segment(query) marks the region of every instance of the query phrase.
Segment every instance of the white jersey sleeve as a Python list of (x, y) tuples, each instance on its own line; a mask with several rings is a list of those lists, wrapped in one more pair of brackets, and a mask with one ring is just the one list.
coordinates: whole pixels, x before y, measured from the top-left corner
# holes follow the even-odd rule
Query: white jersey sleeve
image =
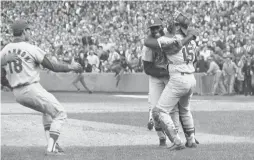
[(142, 50), (142, 60), (150, 62), (153, 62), (154, 61), (153, 54), (151, 49), (145, 46), (144, 46)]
[(32, 54), (32, 56), (34, 56), (35, 61), (40, 64), (41, 64), (46, 54), (46, 52), (45, 52), (38, 47), (36, 46), (32, 46), (32, 47), (34, 51)]

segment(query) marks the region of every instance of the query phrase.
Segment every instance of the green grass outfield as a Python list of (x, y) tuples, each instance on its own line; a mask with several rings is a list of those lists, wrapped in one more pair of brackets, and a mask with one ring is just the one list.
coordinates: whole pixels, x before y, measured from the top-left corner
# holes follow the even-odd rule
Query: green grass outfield
[(76, 93), (72, 92), (64, 93), (53, 93), (65, 107), (68, 113), (68, 119), (67, 123), (64, 127), (59, 142), (64, 148), (66, 152), (66, 156), (56, 157), (49, 157), (44, 155), (46, 143), (44, 136), (40, 113), (35, 112), (19, 105), (15, 102), (11, 93), (2, 93), (1, 110), (1, 160), (42, 160), (46, 159), (73, 160), (132, 160), (140, 159), (149, 160), (165, 159), (180, 160), (225, 160), (230, 159), (241, 160), (250, 160), (254, 159), (254, 118), (254, 97), (235, 96), (211, 97), (204, 97), (194, 96), (192, 104), (193, 114), (196, 126), (196, 137), (201, 143), (198, 148), (171, 152), (167, 149), (158, 147), (158, 139), (155, 131), (148, 131), (146, 127), (148, 116), (148, 109), (146, 96), (140, 98), (120, 97), (113, 94), (97, 94), (89, 95), (85, 93)]

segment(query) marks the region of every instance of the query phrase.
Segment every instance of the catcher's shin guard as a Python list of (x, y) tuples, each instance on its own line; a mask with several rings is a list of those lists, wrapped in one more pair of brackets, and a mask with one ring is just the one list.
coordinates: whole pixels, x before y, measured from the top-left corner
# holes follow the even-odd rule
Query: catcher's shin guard
[(166, 139), (166, 137), (165, 133), (162, 128), (160, 128), (156, 126), (155, 127), (155, 131), (156, 131), (159, 138), (160, 139)]
[(169, 114), (163, 112), (159, 109), (155, 107), (152, 112), (154, 121), (156, 121), (161, 127), (169, 139), (172, 143), (178, 144), (182, 143), (180, 138), (174, 125)]
[(180, 117), (179, 114), (179, 110), (178, 109), (174, 109), (170, 114), (172, 120), (174, 124), (175, 128), (179, 134), (180, 123), (179, 120)]
[(150, 107), (149, 108), (149, 115), (147, 127), (150, 131), (151, 130), (154, 128), (154, 124), (152, 116), (152, 113)]
[(194, 143), (199, 144), (199, 142), (200, 141), (196, 140), (195, 135), (195, 127), (191, 128), (185, 128), (182, 120), (181, 116), (179, 116), (179, 119), (183, 129), (183, 131), (187, 141), (186, 143), (186, 145), (188, 141), (194, 141)]

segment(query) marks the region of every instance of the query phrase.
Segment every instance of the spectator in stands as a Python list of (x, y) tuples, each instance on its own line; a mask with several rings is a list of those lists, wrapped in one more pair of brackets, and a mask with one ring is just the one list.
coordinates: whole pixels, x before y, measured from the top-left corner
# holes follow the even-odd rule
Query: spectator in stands
[[(55, 2), (21, 1), (17, 2), (5, 1), (0, 4), (2, 4), (1, 44), (7, 44), (10, 40), (10, 30), (9, 23), (17, 18), (28, 20), (35, 29), (40, 27), (43, 32), (32, 32), (35, 38), (32, 43), (37, 43), (44, 50), (49, 50), (54, 53), (58, 52), (58, 46), (63, 46), (61, 53), (57, 53), (61, 59), (64, 55), (63, 53), (72, 51), (76, 48), (94, 45), (102, 46), (104, 52), (113, 46), (117, 47), (122, 46), (127, 58), (131, 53), (132, 48), (136, 48), (137, 55), (139, 59), (139, 47), (145, 35), (144, 30), (147, 19), (152, 15), (163, 16), (166, 21), (168, 14), (176, 8), (193, 13), (192, 20), (195, 27), (200, 27), (201, 35), (197, 40), (199, 47), (210, 42), (208, 50), (214, 50), (213, 40), (225, 54), (226, 41), (230, 47), (230, 54), (235, 53), (231, 50), (236, 48), (233, 45), (237, 39), (243, 47), (246, 43), (246, 37), (253, 35), (254, 29), (254, 13), (253, 11), (254, 1), (209, 1), (189, 2), (188, 6), (185, 1), (180, 3), (176, 1), (166, 2), (167, 1), (154, 2), (150, 1), (146, 2), (135, 2), (130, 1), (126, 2), (114, 1), (96, 2), (92, 1), (80, 2), (75, 2), (59, 1)], [(110, 56), (108, 60), (112, 65), (115, 56)], [(95, 52), (101, 60), (101, 51), (95, 51)], [(160, 13), (158, 7), (164, 6)], [(83, 50), (82, 53), (88, 53)], [(205, 59), (208, 56), (204, 55)]]
[(94, 65), (98, 68), (100, 63), (100, 61), (97, 55), (96, 56), (93, 48), (92, 51), (91, 49), (89, 53), (88, 51), (88, 54), (87, 59), (89, 64)]
[(123, 46), (121, 44), (118, 49), (116, 51), (119, 55), (125, 57), (125, 50), (123, 50)]
[(139, 61), (136, 55), (134, 54), (136, 53), (131, 53), (131, 55), (129, 59), (128, 58), (128, 62), (129, 66), (128, 64), (130, 71), (135, 73), (138, 69)]
[(227, 90), (227, 92), (230, 96), (231, 95), (233, 94), (233, 90), (235, 79), (235, 75), (238, 67), (236, 65), (232, 60), (232, 57), (229, 55), (228, 55), (226, 60), (224, 64), (223, 65), (223, 69), (222, 71), (224, 78), (225, 81), (224, 82), (226, 86)]
[(89, 63), (88, 59), (84, 59), (84, 71), (87, 73), (92, 72), (92, 65), (90, 64)]
[(252, 94), (252, 88), (251, 81), (252, 79), (253, 71), (251, 63), (251, 58), (248, 54), (246, 57), (246, 60), (242, 69), (243, 75), (244, 73), (244, 95), (247, 96)]
[(108, 61), (111, 66), (115, 60), (120, 60), (120, 55), (116, 52), (115, 47), (112, 47), (110, 50)]
[(233, 55), (230, 50), (232, 49), (230, 47), (228, 43), (226, 46), (226, 49), (223, 55), (223, 57), (229, 57), (229, 56), (233, 58)]
[(99, 58), (100, 59), (103, 53), (104, 53), (103, 48), (102, 46), (98, 46), (97, 55)]
[(240, 34), (239, 43), (240, 41), (241, 46), (244, 46), (246, 44), (246, 40), (244, 36), (244, 34)]
[(213, 75), (214, 77), (214, 83), (212, 89), (212, 95), (215, 95), (218, 88), (219, 87), (220, 91), (221, 89), (220, 95), (222, 95), (226, 94), (226, 90), (224, 85), (223, 82), (222, 77), (222, 73), (218, 65), (213, 59), (212, 57), (208, 57), (207, 62), (208, 60), (209, 66), (209, 68), (207, 72), (205, 73), (208, 75)]
[(227, 35), (226, 39), (227, 43), (229, 41), (234, 41), (235, 37), (235, 36), (232, 30), (229, 30)]
[(208, 49), (207, 44), (208, 43), (205, 43), (203, 48), (200, 52), (200, 55), (203, 56), (205, 61), (207, 60), (207, 58), (211, 56), (211, 50)]
[(246, 43), (243, 48), (247, 54), (252, 55), (254, 55), (254, 44), (251, 44), (251, 39), (249, 36), (246, 41)]
[(92, 73), (99, 73), (100, 71), (96, 66), (94, 63), (92, 66)]
[(240, 42), (238, 41), (235, 49), (234, 50), (234, 56), (237, 57), (242, 57), (245, 52), (244, 48), (242, 47)]
[(203, 55), (199, 55), (197, 58), (196, 68), (196, 72), (202, 73), (206, 72), (208, 68), (207, 65), (206, 61), (204, 60), (204, 56)]
[(243, 90), (244, 78), (244, 73), (243, 75), (242, 69), (245, 63), (246, 59), (245, 55), (242, 55), (242, 56), (237, 64), (238, 67), (237, 72), (236, 83), (235, 81), (236, 85), (236, 92), (239, 94), (243, 94)]

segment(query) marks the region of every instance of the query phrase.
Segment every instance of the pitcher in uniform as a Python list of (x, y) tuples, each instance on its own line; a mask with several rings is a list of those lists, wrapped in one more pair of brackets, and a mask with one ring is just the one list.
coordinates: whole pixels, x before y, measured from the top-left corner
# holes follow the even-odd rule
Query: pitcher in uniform
[(7, 78), (13, 90), (13, 93), (15, 97), (17, 102), (22, 105), (37, 111), (43, 113), (43, 122), (47, 140), (47, 144), (46, 155), (62, 155), (63, 153), (62, 149), (57, 145), (57, 141), (61, 131), (62, 126), (66, 120), (67, 116), (66, 112), (64, 108), (53, 95), (48, 92), (41, 86), (39, 82), (40, 78), (40, 65), (46, 68), (55, 72), (60, 72), (79, 71), (83, 68), (79, 64), (74, 62), (70, 64), (58, 63), (57, 61), (53, 61), (47, 54), (38, 47), (28, 43), (30, 31), (28, 25), (25, 21), (20, 20), (15, 22), (12, 26), (13, 34), (14, 38), (13, 42), (8, 44), (2, 49), (1, 54), (1, 67), (5, 69)]

